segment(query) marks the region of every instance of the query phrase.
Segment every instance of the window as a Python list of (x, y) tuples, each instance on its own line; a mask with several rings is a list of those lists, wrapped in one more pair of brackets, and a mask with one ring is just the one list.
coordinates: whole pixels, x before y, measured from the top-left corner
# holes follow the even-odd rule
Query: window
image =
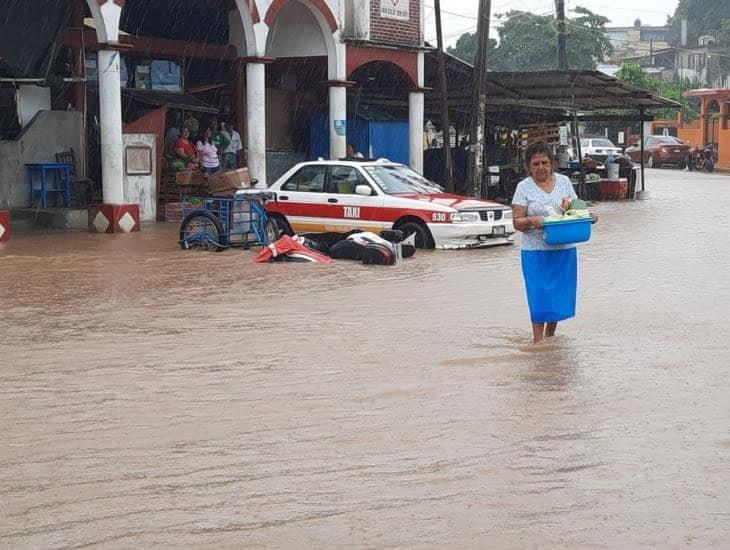
[(614, 148), (614, 145), (610, 140), (604, 139), (596, 139), (592, 141), (593, 148), (594, 147)]
[(328, 167), (325, 165), (309, 165), (303, 167), (293, 174), (285, 184), (281, 188), (282, 191), (316, 192), (320, 193), (324, 191), (324, 187), (326, 179), (326, 172)]
[(423, 177), (406, 166), (400, 165), (377, 165), (375, 166), (366, 166), (364, 169), (382, 189), (387, 194), (415, 193), (428, 194), (438, 194), (444, 192), (443, 188)]
[(667, 136), (663, 137), (655, 138), (655, 140), (658, 144), (673, 145), (678, 145), (683, 143), (682, 141), (677, 138), (669, 136)]
[(167, 60), (154, 60), (150, 63), (151, 79), (151, 88), (157, 90), (163, 90), (177, 92), (182, 92), (182, 83), (181, 68), (176, 62)]
[[(87, 53), (85, 60), (85, 75), (88, 83), (98, 83), (98, 53)], [(127, 58), (124, 56), (120, 56), (120, 82), (122, 87), (128, 87), (128, 81)]]
[(349, 166), (332, 166), (330, 174), (330, 183), (328, 187), (328, 192), (342, 194), (355, 194), (355, 189), (357, 185), (363, 184), (367, 184), (357, 168)]

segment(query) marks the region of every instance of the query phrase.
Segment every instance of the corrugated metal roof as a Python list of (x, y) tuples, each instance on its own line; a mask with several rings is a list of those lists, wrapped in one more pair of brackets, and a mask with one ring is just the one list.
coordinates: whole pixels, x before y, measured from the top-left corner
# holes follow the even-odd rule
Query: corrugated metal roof
[(543, 106), (548, 109), (564, 109), (570, 111), (588, 111), (601, 109), (676, 108), (681, 107), (680, 103), (639, 88), (598, 71), (546, 71), (542, 72), (497, 72), (488, 74), (488, 104)]
[[(597, 71), (584, 70), (570, 71), (554, 71), (532, 72), (489, 72), (487, 80), (487, 102), (489, 106), (519, 105), (550, 110), (560, 109), (568, 111), (589, 111), (603, 109), (622, 109), (629, 110), (659, 108), (681, 108), (679, 103)], [(446, 63), (449, 85), (449, 101), (451, 105), (468, 105), (471, 99), (473, 66), (447, 54)], [(437, 89), (436, 54), (429, 52), (426, 73), (428, 86)]]

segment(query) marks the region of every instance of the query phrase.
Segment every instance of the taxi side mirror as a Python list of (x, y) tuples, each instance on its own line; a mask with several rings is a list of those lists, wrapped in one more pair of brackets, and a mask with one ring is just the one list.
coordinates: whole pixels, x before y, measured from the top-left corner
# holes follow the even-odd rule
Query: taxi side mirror
[(372, 194), (372, 190), (370, 186), (362, 184), (356, 186), (355, 191), (356, 194), (364, 196), (371, 196)]

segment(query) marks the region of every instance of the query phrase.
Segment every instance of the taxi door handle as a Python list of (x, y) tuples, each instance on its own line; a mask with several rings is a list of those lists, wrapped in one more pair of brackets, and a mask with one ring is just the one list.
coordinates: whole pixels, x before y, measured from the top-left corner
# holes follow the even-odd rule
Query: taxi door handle
[(338, 203), (338, 199), (334, 198), (328, 198), (328, 203)]
[(279, 195), (278, 200), (282, 200), (284, 201), (289, 199), (289, 197), (287, 196), (280, 196)]

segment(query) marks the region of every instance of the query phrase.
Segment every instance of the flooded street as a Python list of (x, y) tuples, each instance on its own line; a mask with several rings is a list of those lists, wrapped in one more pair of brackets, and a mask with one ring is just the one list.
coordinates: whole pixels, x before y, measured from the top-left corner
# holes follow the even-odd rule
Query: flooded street
[(0, 250), (0, 392), (0, 548), (108, 547), (359, 547), (548, 548), (727, 547), (730, 530), (730, 350), (726, 341), (730, 322), (730, 249), (725, 205), (730, 204), (730, 177), (650, 169), (647, 201), (601, 204), (593, 241), (580, 248), (579, 317), (559, 326), (559, 337), (547, 344), (533, 347), (517, 247), (422, 253), (394, 268), (363, 266), (355, 263), (254, 265), (251, 252), (182, 252), (176, 244), (176, 227), (161, 225), (135, 235), (51, 234), (17, 235)]

